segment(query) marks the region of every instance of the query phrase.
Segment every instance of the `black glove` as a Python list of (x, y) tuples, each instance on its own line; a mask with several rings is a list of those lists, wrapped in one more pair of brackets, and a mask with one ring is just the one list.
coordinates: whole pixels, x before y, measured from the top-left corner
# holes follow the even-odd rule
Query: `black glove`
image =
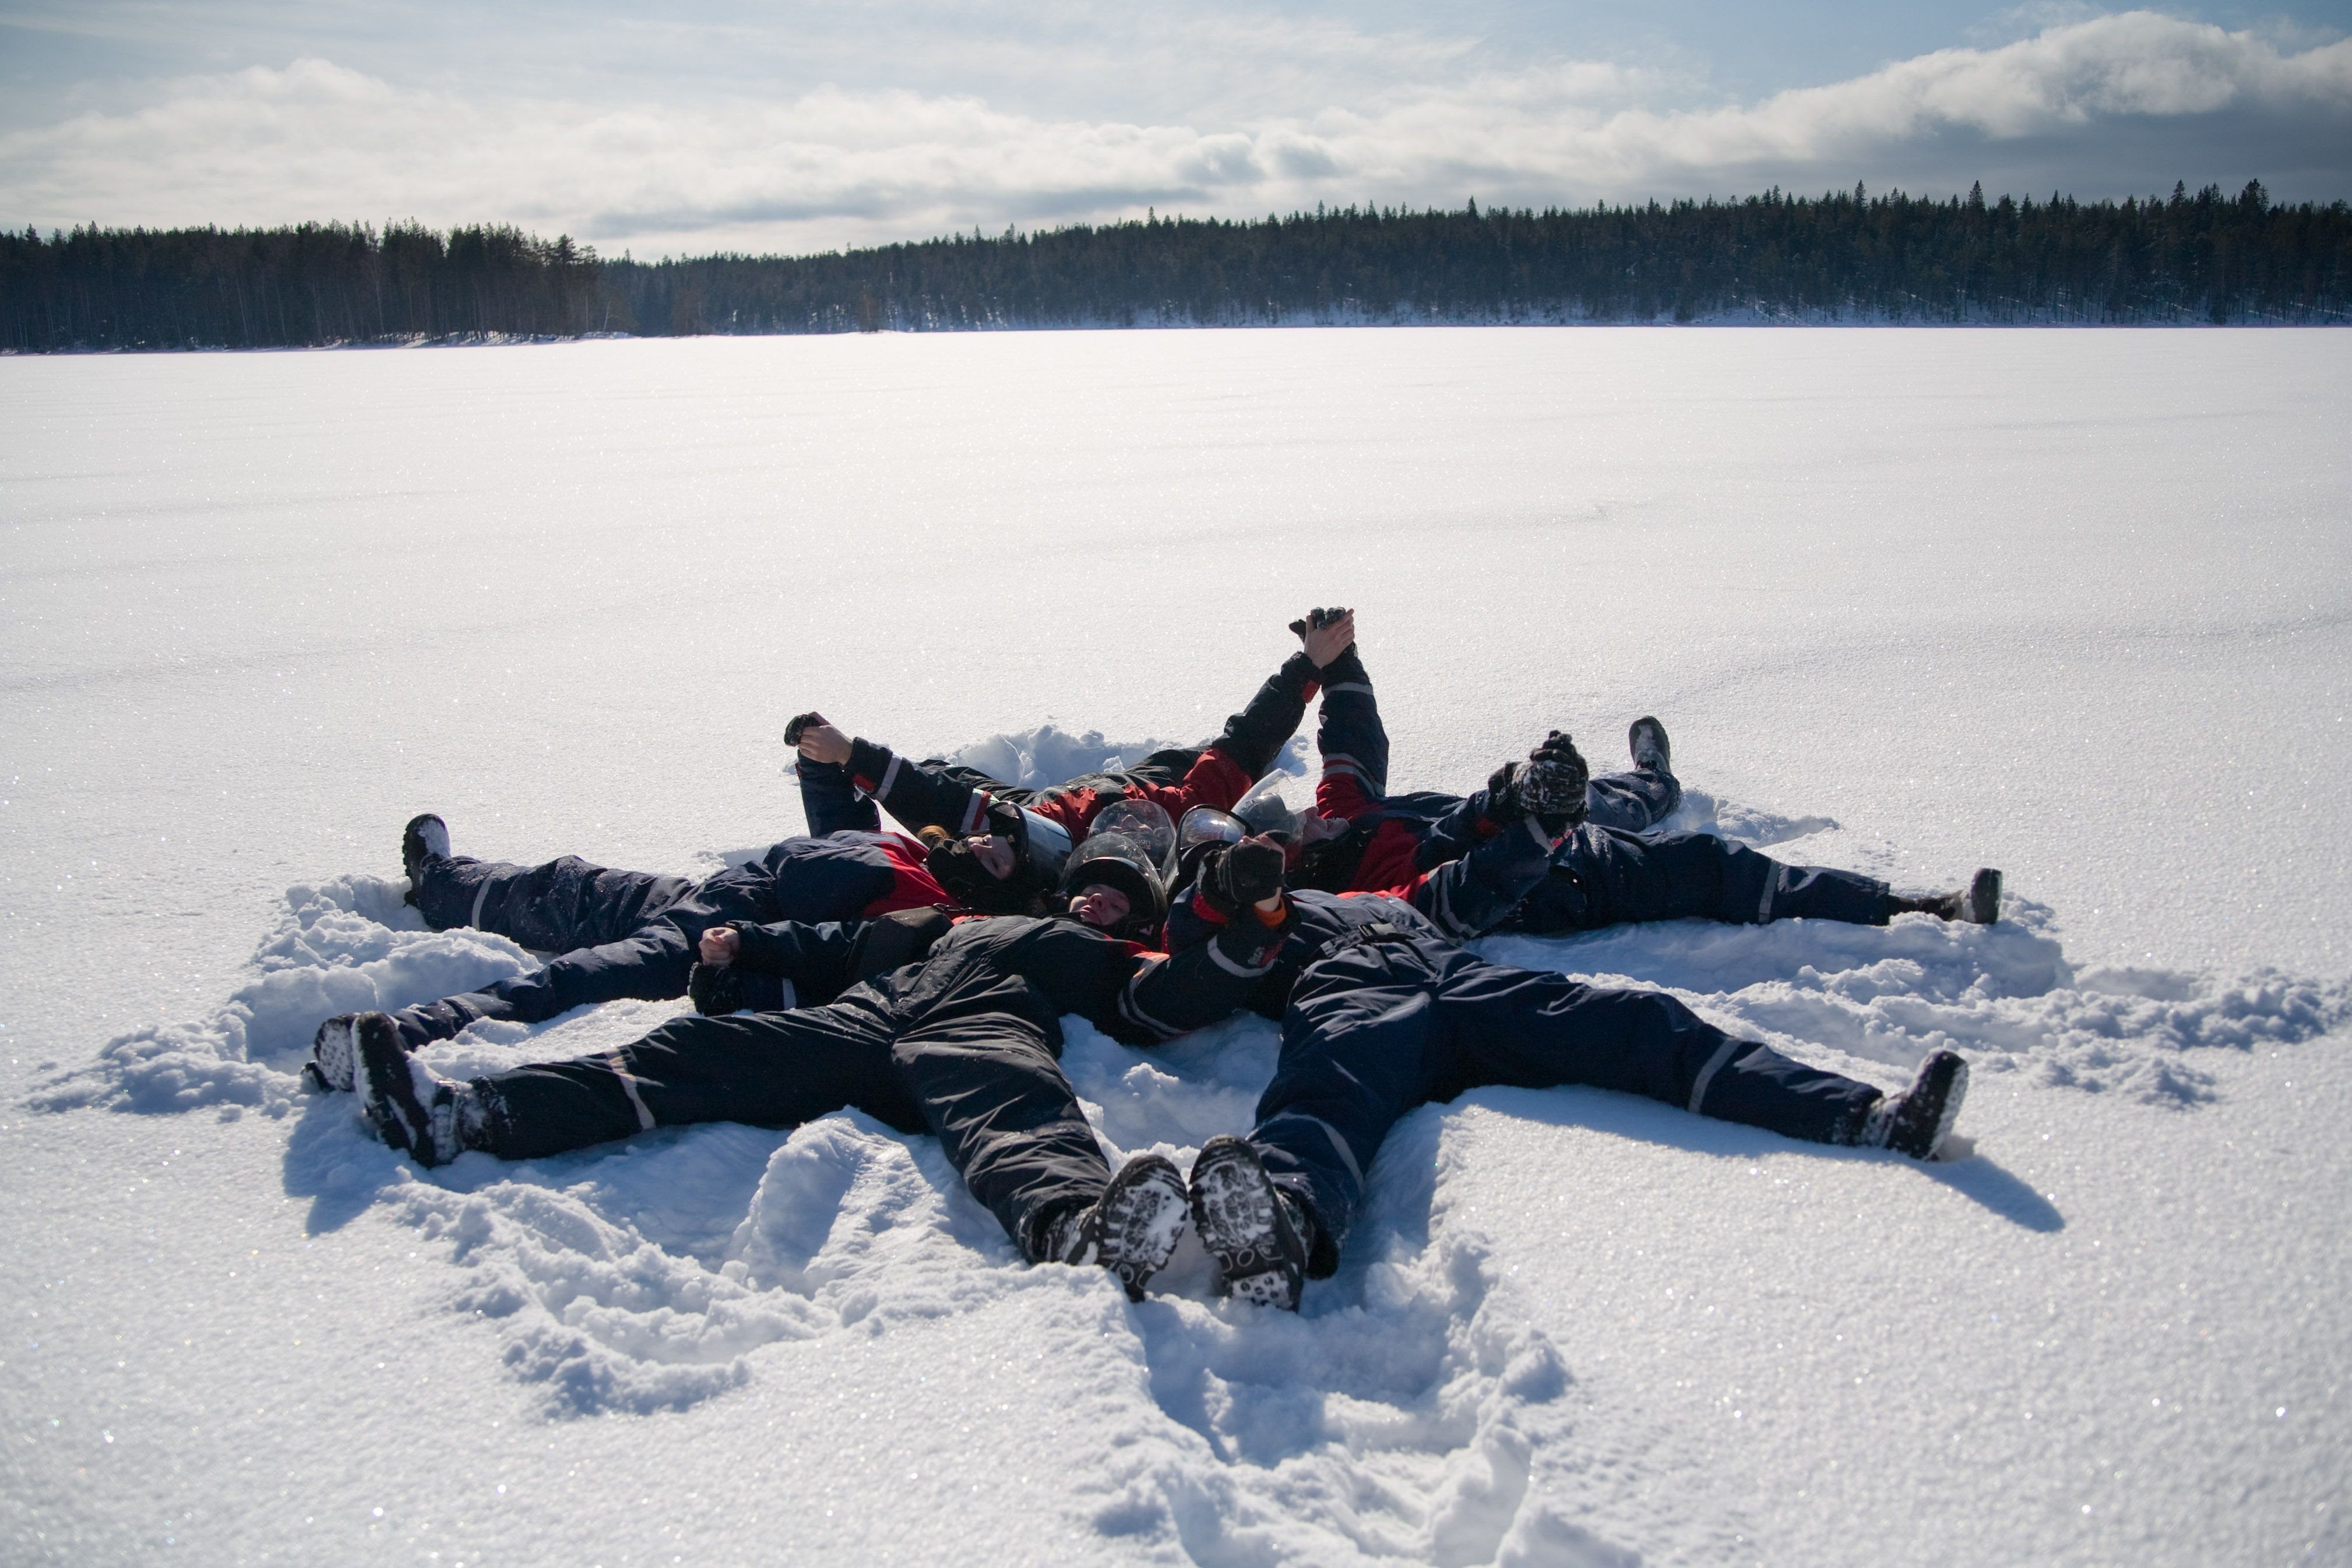
[(797, 747), (805, 730), (812, 726), (826, 724), (822, 715), (814, 710), (795, 716), (788, 721), (783, 733), (783, 739), (786, 746)]
[(1303, 639), (1310, 629), (1318, 629), (1349, 612), (1345, 607), (1318, 608), (1310, 611), (1307, 616), (1288, 623), (1288, 630)]
[(1203, 897), (1216, 913), (1229, 916), (1281, 891), (1285, 857), (1279, 845), (1244, 841), (1213, 851), (1202, 861), (1197, 883)]
[(744, 989), (739, 965), (716, 966), (697, 961), (689, 972), (688, 994), (698, 1014), (719, 1016), (740, 1010), (745, 1006)]

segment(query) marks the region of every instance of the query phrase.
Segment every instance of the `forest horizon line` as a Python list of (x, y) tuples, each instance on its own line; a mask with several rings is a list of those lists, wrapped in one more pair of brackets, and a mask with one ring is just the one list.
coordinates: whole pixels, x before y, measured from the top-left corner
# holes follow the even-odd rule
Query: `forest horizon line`
[(1412, 209), (1353, 204), (1255, 219), (1160, 217), (946, 237), (798, 256), (724, 254), (653, 261), (605, 257), (566, 235), (549, 241), (509, 225), (306, 223), (268, 228), (107, 228), (0, 232), (0, 351), (228, 349), (561, 338), (1210, 326), (1766, 322), (2032, 325), (2336, 324), (2352, 322), (2352, 204), (2273, 203), (2258, 179), (2232, 196), (2217, 185), (2126, 199), (1927, 197), (1853, 191), (1580, 207)]

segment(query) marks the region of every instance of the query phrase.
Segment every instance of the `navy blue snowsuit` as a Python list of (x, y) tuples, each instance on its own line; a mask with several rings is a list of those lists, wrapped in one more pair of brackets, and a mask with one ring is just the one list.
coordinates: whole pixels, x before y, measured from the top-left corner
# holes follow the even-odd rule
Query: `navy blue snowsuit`
[[(1317, 736), (1323, 768), (1317, 785), (1318, 810), (1351, 823), (1346, 835), (1308, 847), (1290, 873), (1293, 884), (1336, 892), (1387, 890), (1466, 852), (1474, 844), (1511, 828), (1489, 809), (1485, 789), (1465, 797), (1434, 790), (1390, 795), (1386, 788), (1389, 746), (1371, 682), (1352, 645), (1327, 668)], [(1587, 790), (1587, 821), (1633, 834), (1644, 831), (1671, 813), (1681, 800), (1681, 786), (1665, 769), (1640, 769), (1591, 779)]]
[(1545, 1087), (1579, 1084), (1622, 1090), (1811, 1142), (1850, 1143), (1881, 1091), (1725, 1033), (1664, 992), (1592, 988), (1560, 974), (1499, 966), (1464, 950), (1458, 941), (1502, 916), (1547, 875), (1548, 860), (1533, 835), (1515, 826), (1391, 894), (1287, 894), (1279, 925), (1268, 925), (1249, 909), (1221, 922), (1195, 887), (1181, 896), (1168, 925), (1171, 949), (1181, 953), (1212, 929), (1221, 933), (1238, 967), (1259, 971), (1249, 1005), (1283, 1021), (1276, 1072), (1261, 1098), (1250, 1139), (1272, 1176), (1304, 1203), (1316, 1229), (1309, 1275), (1328, 1276), (1362, 1202), (1365, 1174), (1391, 1126), (1412, 1109), (1486, 1084)]
[[(1546, 935), (1597, 929), (1618, 924), (1693, 918), (1747, 924), (1802, 917), (1884, 925), (1893, 912), (1889, 888), (1876, 878), (1830, 868), (1793, 866), (1707, 833), (1643, 835), (1680, 804), (1680, 783), (1662, 769), (1640, 769), (1591, 780), (1587, 819), (1553, 850), (1551, 871), (1498, 928)], [(1355, 822), (1349, 836), (1308, 850), (1295, 880), (1333, 892), (1387, 886), (1464, 855), (1505, 829), (1491, 811), (1486, 789), (1463, 797), (1423, 792), (1391, 797), (1384, 792), (1388, 745), (1369, 681), (1358, 666), (1352, 680), (1335, 675), (1325, 692), (1317, 737), (1325, 760), (1318, 807)]]
[[(786, 839), (771, 846), (758, 861), (701, 879), (604, 869), (571, 855), (532, 867), (454, 856), (428, 859), (410, 897), (433, 930), (468, 926), (506, 936), (523, 946), (557, 955), (541, 968), (468, 993), (404, 1009), (391, 1015), (408, 1050), (454, 1036), (478, 1019), (543, 1022), (574, 1008), (623, 998), (666, 999), (685, 996), (700, 935), (714, 925), (842, 922), (951, 902), (925, 869), (923, 846), (896, 834), (845, 831)], [(800, 997), (771, 977), (746, 998), (752, 1006), (779, 1007), (830, 998), (825, 988)], [(826, 791), (846, 792), (845, 780), (803, 779), (803, 807), (812, 818), (839, 811)], [(803, 977), (827, 974), (825, 964), (812, 961)]]
[(1242, 942), (1220, 938), (1173, 958), (1149, 954), (1070, 918), (988, 917), (960, 922), (920, 961), (852, 987), (830, 1004), (785, 1012), (679, 1017), (630, 1045), (589, 1058), (526, 1066), (472, 1081), (487, 1113), (488, 1147), (504, 1159), (534, 1158), (663, 1126), (717, 1120), (787, 1129), (848, 1105), (905, 1133), (933, 1133), (976, 1197), (1033, 1260), (1044, 1228), (1062, 1209), (1093, 1202), (1109, 1175), (1093, 1132), (1059, 1066), (1062, 1014), (1077, 1013), (1122, 1041), (1150, 1044), (1225, 1016), (1239, 1007), (1256, 975), (1230, 956)]

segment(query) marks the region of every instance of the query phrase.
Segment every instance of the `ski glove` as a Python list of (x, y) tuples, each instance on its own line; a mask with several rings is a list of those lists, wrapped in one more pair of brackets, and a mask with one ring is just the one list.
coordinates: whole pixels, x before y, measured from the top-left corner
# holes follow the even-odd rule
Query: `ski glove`
[(739, 967), (735, 965), (717, 966), (697, 961), (689, 972), (688, 993), (698, 1013), (708, 1016), (718, 1016), (740, 1011), (745, 1005), (744, 988)]
[(1202, 894), (1213, 911), (1227, 917), (1281, 891), (1285, 857), (1279, 845), (1244, 841), (1213, 851), (1203, 860), (1197, 881)]

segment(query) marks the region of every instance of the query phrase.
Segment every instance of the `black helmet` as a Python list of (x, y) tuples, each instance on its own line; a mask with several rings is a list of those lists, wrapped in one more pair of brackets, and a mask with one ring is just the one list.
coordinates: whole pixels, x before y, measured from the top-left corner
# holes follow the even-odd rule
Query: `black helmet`
[(1115, 935), (1139, 940), (1154, 931), (1166, 920), (1167, 909), (1165, 884), (1145, 842), (1122, 832), (1093, 832), (1071, 853), (1061, 880), (1060, 894), (1065, 902), (1091, 884), (1113, 888), (1128, 899), (1129, 914), (1114, 930)]
[(1171, 890), (1180, 891), (1196, 878), (1199, 865), (1211, 850), (1239, 841), (1250, 832), (1248, 827), (1232, 813), (1205, 804), (1189, 807), (1177, 826), (1174, 869), (1170, 880)]

